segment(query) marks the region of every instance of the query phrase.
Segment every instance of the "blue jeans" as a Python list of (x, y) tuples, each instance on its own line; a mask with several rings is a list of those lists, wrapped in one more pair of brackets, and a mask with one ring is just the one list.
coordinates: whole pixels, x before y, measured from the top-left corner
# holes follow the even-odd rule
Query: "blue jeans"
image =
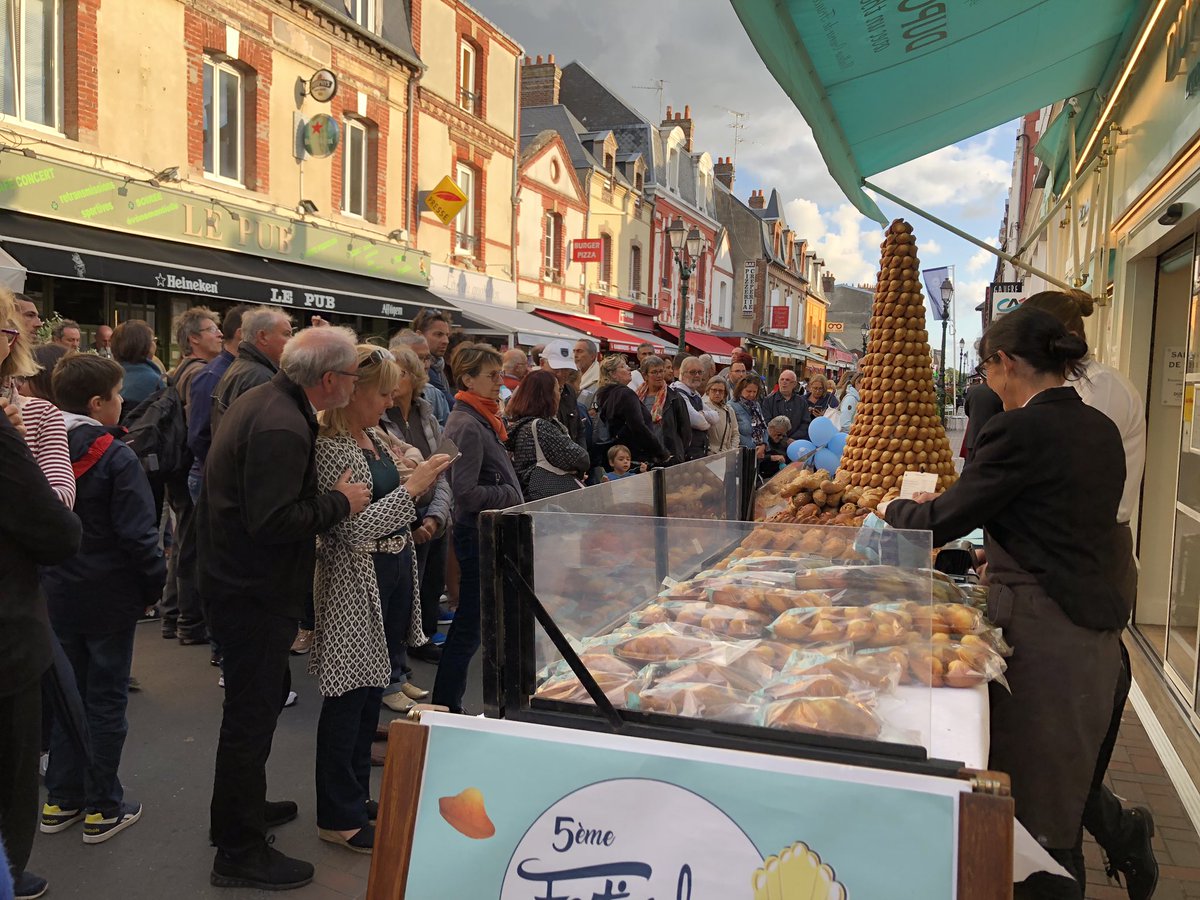
[(359, 687), (336, 697), (324, 697), (318, 723), (316, 743), (316, 771), (317, 827), (339, 831), (365, 827), (368, 823), (367, 802), (370, 798), (371, 747), (379, 720), (382, 693), (379, 687)]
[(124, 797), (118, 771), (128, 727), (126, 716), (128, 688), (134, 641), (134, 627), (130, 627), (110, 634), (58, 633), (59, 641), (72, 666), (85, 710), (91, 756), (90, 764), (56, 719), (52, 733), (49, 765), (45, 778), (49, 803), (68, 809), (82, 808), (111, 816), (119, 810)]
[(198, 503), (203, 483), (203, 477), (201, 473), (190, 471), (187, 477), (187, 484), (189, 493), (194, 505)]
[(481, 643), (479, 548), (478, 526), (472, 521), (470, 524), (455, 524), (453, 533), (455, 550), (460, 570), (459, 605), (443, 646), (432, 696), (432, 703), (447, 706), (455, 712), (462, 709), (470, 663)]
[(374, 554), (373, 559), (379, 591), (387, 645), (391, 667), (390, 685), (382, 692), (385, 696), (399, 692), (408, 679), (407, 652), (414, 596), (412, 549), (411, 543), (401, 554)]

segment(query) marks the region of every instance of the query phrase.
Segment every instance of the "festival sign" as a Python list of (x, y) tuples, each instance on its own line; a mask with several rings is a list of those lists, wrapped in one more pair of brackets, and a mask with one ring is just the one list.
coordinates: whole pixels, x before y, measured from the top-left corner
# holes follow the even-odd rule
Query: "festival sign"
[(413, 900), (449, 897), (530, 900), (853, 900), (899, 896), (938, 900), (955, 898), (959, 795), (970, 786), (959, 780), (715, 749), (497, 720), (434, 714), (421, 717), (430, 728), (404, 896)]

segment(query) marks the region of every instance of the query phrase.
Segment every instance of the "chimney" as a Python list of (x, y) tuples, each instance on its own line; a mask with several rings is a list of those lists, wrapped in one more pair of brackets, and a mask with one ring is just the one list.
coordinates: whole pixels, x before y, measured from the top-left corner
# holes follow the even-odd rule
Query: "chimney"
[(766, 200), (762, 190), (754, 190), (750, 196), (748, 205), (753, 209), (760, 210), (765, 209)]
[(559, 105), (561, 70), (556, 64), (554, 55), (550, 54), (544, 63), (540, 54), (534, 62), (527, 56), (522, 60), (520, 84), (520, 102), (522, 108), (549, 106)]
[(730, 157), (719, 157), (714, 167), (713, 171), (716, 179), (725, 185), (728, 189), (732, 191), (734, 180), (734, 166)]
[(690, 105), (685, 105), (684, 111), (680, 113), (673, 110), (671, 106), (667, 107), (665, 118), (662, 123), (662, 127), (680, 127), (685, 133), (685, 148), (688, 153), (693, 152), (693, 124), (690, 114)]
[(823, 293), (826, 298), (831, 298), (836, 284), (836, 279), (834, 275), (830, 273), (826, 273), (822, 275), (822, 285)]

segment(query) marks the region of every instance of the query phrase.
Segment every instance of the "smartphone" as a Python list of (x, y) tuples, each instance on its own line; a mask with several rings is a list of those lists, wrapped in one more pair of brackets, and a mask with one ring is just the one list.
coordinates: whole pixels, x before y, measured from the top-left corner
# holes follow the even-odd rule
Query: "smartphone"
[(443, 438), (434, 452), (434, 455), (443, 454), (448, 455), (452, 463), (461, 456), (461, 452), (455, 443), (447, 437)]

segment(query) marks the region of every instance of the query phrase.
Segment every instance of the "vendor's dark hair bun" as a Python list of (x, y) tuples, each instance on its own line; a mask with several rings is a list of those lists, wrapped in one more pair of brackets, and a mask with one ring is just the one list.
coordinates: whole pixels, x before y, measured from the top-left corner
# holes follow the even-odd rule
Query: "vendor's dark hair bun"
[(1091, 316), (1095, 306), (1094, 298), (1080, 291), (1063, 292), (1059, 291), (1044, 291), (1035, 294), (1026, 299), (1022, 305), (1050, 313), (1062, 323), (1068, 331), (1084, 337), (1085, 333), (1083, 318)]
[(1065, 362), (1073, 362), (1082, 359), (1087, 353), (1088, 349), (1085, 341), (1073, 334), (1068, 333), (1060, 337), (1053, 337), (1049, 343), (1049, 351), (1052, 356)]
[(981, 342), (980, 357), (986, 358), (1000, 351), (1024, 361), (1037, 372), (1059, 374), (1065, 377), (1081, 374), (1082, 368), (1080, 362), (1087, 354), (1087, 343), (1076, 334), (1070, 333), (1061, 321), (1050, 313), (1027, 303), (1016, 310), (998, 319), (987, 329)]

